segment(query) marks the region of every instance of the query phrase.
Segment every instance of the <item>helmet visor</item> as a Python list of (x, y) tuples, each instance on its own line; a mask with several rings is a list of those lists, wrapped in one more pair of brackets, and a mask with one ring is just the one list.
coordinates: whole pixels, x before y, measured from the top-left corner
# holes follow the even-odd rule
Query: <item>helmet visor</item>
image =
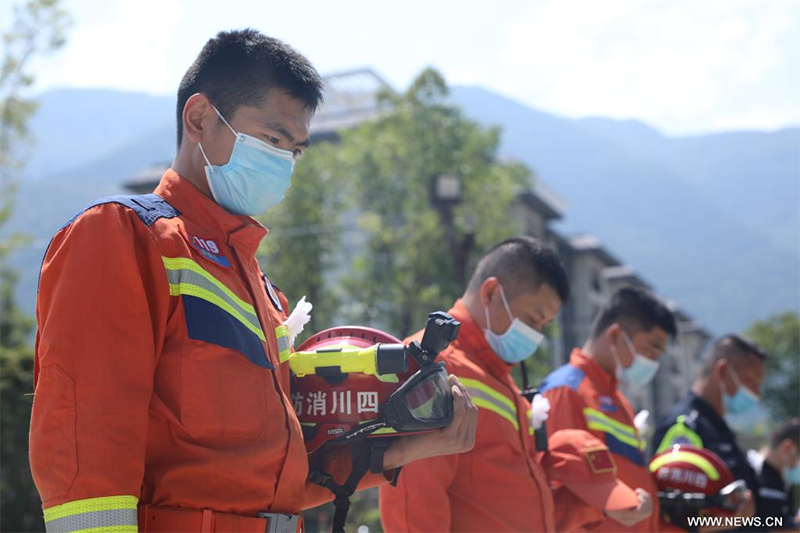
[(417, 431), (445, 427), (452, 421), (453, 413), (453, 398), (451, 392), (447, 373), (444, 363), (438, 362), (424, 367), (418, 371), (410, 378), (396, 391), (392, 395), (382, 411), (387, 424), (399, 432)]
[(417, 384), (405, 393), (405, 398), (411, 415), (416, 421), (435, 423), (447, 420), (450, 415), (450, 397), (449, 384), (445, 370), (441, 369), (426, 376)]

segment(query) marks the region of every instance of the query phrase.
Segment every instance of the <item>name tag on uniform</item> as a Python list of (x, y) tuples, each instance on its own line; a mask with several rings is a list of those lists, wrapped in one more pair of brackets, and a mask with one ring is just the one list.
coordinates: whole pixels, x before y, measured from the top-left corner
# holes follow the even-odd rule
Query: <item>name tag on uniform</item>
[(223, 267), (230, 268), (231, 264), (227, 258), (222, 254), (220, 248), (214, 240), (210, 239), (205, 239), (190, 235), (188, 236), (191, 246), (206, 258), (214, 262)]
[(606, 412), (616, 412), (618, 408), (614, 405), (612, 397), (607, 396), (601, 396), (598, 398), (599, 408), (600, 410)]

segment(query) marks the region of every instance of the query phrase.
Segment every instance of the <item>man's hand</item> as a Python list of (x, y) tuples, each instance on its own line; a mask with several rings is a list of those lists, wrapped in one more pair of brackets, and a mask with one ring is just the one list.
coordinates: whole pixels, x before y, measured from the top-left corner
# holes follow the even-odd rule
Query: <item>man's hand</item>
[(606, 511), (605, 514), (614, 520), (627, 527), (630, 527), (638, 523), (647, 518), (652, 514), (653, 508), (651, 495), (646, 491), (640, 488), (635, 489), (638, 501), (637, 507), (614, 511)]
[[(737, 510), (734, 516), (745, 518), (749, 518), (755, 516), (756, 509), (755, 506), (755, 500), (752, 491), (748, 490), (744, 493), (744, 497)], [(701, 533), (709, 533), (717, 531), (723, 531), (731, 529), (724, 526), (708, 526), (706, 527), (701, 527), (697, 530)]]
[(744, 518), (749, 518), (755, 516), (756, 512), (755, 501), (752, 491), (748, 490), (745, 493), (744, 498), (742, 502), (737, 511), (737, 515)]
[(384, 468), (388, 470), (402, 466), (411, 462), (436, 456), (457, 454), (469, 451), (474, 447), (478, 416), (478, 409), (473, 403), (466, 389), (454, 375), (450, 375), (449, 380), (454, 400), (454, 416), (451, 424), (447, 427), (425, 433), (397, 438), (385, 453), (384, 460)]

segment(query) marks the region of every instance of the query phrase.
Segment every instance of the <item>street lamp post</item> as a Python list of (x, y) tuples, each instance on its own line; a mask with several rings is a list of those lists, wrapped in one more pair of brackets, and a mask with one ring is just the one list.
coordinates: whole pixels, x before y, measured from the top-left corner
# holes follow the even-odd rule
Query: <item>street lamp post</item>
[(462, 178), (454, 174), (440, 174), (433, 177), (431, 181), (431, 202), (438, 212), (442, 223), (451, 257), (453, 277), (459, 287), (464, 287), (466, 283), (466, 265), (469, 255), (475, 244), (474, 232), (470, 231), (460, 237), (454, 223), (453, 210), (462, 200)]

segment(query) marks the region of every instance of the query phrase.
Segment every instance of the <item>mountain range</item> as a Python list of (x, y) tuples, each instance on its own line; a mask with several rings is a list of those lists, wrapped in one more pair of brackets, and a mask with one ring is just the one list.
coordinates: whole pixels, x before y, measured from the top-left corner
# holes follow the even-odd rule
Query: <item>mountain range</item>
[[(544, 112), (479, 87), (453, 87), (450, 97), (469, 117), (485, 125), (502, 127), (501, 155), (521, 161), (569, 203), (567, 211), (555, 228), (562, 233), (590, 232), (598, 236), (610, 252), (631, 266), (661, 294), (671, 298), (715, 334), (744, 330), (751, 322), (785, 310), (800, 310), (800, 128), (789, 128), (771, 132), (744, 131), (672, 138), (639, 121), (598, 118), (571, 119)], [(30, 125), (36, 141), (19, 182), (14, 214), (4, 233), (21, 230), (34, 238), (31, 245), (14, 253), (10, 263), (22, 274), (17, 299), (28, 312), (33, 310), (39, 263), (50, 236), (83, 205), (98, 197), (122, 192), (121, 183), (149, 165), (173, 159), (175, 98), (106, 90), (64, 89), (41, 94), (41, 108)]]

